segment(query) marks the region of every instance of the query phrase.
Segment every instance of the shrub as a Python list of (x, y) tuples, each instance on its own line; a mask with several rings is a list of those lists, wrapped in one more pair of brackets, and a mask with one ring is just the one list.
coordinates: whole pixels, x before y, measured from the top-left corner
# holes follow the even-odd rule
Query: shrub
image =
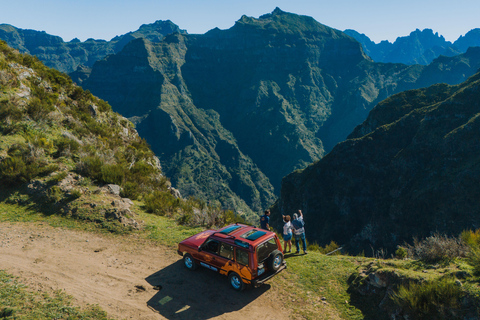
[(33, 120), (37, 121), (41, 120), (45, 120), (49, 112), (54, 111), (54, 110), (53, 106), (46, 103), (44, 102), (46, 101), (41, 100), (37, 97), (33, 97), (30, 101), (27, 107), (27, 113)]
[(62, 171), (60, 172), (59, 172), (55, 175), (52, 177), (51, 181), (55, 183), (57, 183), (61, 181), (67, 177), (68, 173), (67, 171)]
[(147, 212), (162, 216), (173, 213), (175, 209), (179, 207), (181, 201), (177, 199), (167, 191), (155, 191), (145, 196), (144, 201), (145, 208)]
[(80, 190), (76, 189), (72, 189), (70, 192), (69, 196), (70, 200), (74, 200), (80, 198), (82, 196), (82, 192)]
[(476, 275), (480, 276), (480, 246), (473, 246), (475, 247), (471, 247), (470, 251), (467, 257), (467, 261), (473, 268)]
[(16, 185), (27, 181), (27, 170), (25, 162), (19, 157), (9, 157), (0, 162), (0, 178), (7, 184), (12, 185)]
[(123, 167), (119, 164), (113, 164), (109, 165), (106, 165), (102, 166), (100, 170), (101, 174), (99, 178), (102, 182), (107, 183), (111, 183), (121, 185), (124, 179), (125, 173), (124, 174), (125, 171)]
[(404, 259), (406, 258), (408, 254), (408, 250), (404, 247), (400, 246), (398, 246), (397, 250), (395, 252), (395, 257), (398, 259)]
[(445, 277), (437, 280), (421, 283), (410, 283), (406, 285), (401, 285), (397, 291), (393, 293), (391, 297), (395, 304), (399, 305), (406, 311), (414, 316), (414, 318), (423, 319), (450, 319), (454, 312), (460, 308), (460, 302), (464, 294), (461, 287), (455, 283), (454, 278)]
[(54, 156), (59, 157), (64, 155), (66, 156), (70, 156), (75, 153), (78, 152), (80, 146), (78, 142), (72, 139), (70, 139), (66, 137), (61, 137), (55, 141), (55, 145), (57, 149), (57, 150)]
[(140, 188), (137, 184), (133, 182), (128, 181), (124, 183), (121, 193), (121, 196), (125, 198), (129, 198), (133, 200), (137, 199), (140, 195)]
[(468, 230), (464, 230), (461, 234), (460, 237), (464, 243), (471, 247), (480, 247), (480, 229), (475, 230), (477, 231)]
[(97, 156), (87, 156), (80, 161), (77, 166), (77, 170), (78, 172), (95, 180), (99, 180), (101, 176), (101, 170), (103, 165), (103, 161)]
[(435, 234), (435, 235), (428, 237), (421, 241), (414, 239), (414, 245), (408, 245), (408, 255), (412, 257), (428, 263), (448, 263), (458, 257), (465, 257), (468, 251), (467, 246), (459, 238), (451, 237), (444, 235)]
[(48, 191), (48, 192), (47, 196), (50, 201), (56, 203), (60, 202), (63, 198), (64, 195), (62, 190), (57, 186), (52, 186)]

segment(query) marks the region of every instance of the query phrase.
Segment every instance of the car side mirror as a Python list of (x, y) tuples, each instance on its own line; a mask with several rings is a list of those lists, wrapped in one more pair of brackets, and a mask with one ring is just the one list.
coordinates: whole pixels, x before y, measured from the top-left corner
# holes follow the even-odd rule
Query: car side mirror
[(198, 248), (198, 252), (201, 252), (202, 250), (202, 246), (199, 246)]

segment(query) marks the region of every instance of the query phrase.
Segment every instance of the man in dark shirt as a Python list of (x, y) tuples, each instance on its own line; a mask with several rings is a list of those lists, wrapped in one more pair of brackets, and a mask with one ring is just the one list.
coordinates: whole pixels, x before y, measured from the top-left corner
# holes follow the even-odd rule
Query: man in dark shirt
[(266, 210), (263, 216), (261, 216), (260, 221), (260, 225), (262, 229), (269, 230), (269, 222), (270, 210)]

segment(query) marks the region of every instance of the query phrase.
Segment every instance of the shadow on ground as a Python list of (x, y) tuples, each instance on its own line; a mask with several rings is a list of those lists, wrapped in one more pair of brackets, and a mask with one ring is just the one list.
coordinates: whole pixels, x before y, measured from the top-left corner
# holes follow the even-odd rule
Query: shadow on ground
[(183, 260), (178, 261), (155, 273), (149, 276), (145, 279), (149, 284), (160, 290), (146, 303), (149, 307), (168, 319), (177, 319), (181, 320), (192, 319), (209, 319), (224, 314), (240, 310), (256, 299), (270, 289), (270, 284), (265, 284), (258, 288), (247, 288), (241, 292), (237, 292), (230, 287), (227, 277), (207, 269), (199, 267), (196, 271), (187, 270), (183, 265)]

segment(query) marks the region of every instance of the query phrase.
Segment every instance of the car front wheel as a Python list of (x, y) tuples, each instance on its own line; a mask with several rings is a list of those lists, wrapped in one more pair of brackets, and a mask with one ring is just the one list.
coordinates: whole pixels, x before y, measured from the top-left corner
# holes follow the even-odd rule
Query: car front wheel
[(191, 255), (187, 253), (187, 254), (184, 255), (183, 260), (185, 267), (190, 270), (195, 270), (197, 269), (197, 265), (195, 261)]
[(241, 291), (245, 288), (245, 284), (243, 282), (241, 278), (237, 273), (233, 272), (229, 274), (229, 280), (232, 287), (234, 289), (237, 291)]

